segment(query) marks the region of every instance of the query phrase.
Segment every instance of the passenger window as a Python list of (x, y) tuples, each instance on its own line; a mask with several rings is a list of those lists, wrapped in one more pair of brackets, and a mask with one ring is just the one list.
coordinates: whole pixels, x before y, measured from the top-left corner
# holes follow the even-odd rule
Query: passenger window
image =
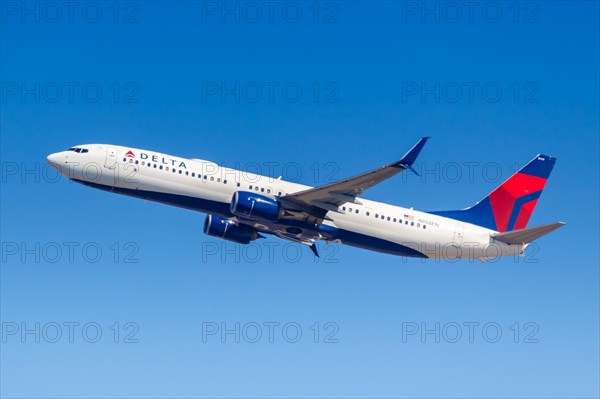
[(411, 226), (414, 226), (414, 222), (411, 222)]
[(153, 164), (153, 168), (157, 168), (157, 164)]
[(179, 170), (179, 174), (182, 174), (183, 171), (181, 170)]
[(269, 193), (270, 195), (271, 191), (268, 187), (267, 189), (267, 193)]
[(211, 176), (210, 179), (212, 181), (214, 181), (214, 176)]
[[(140, 162), (137, 160), (136, 159), (135, 164), (138, 164)], [(142, 164), (143, 166), (143, 162), (142, 160)]]
[(352, 212), (352, 208), (349, 208), (349, 212)]
[(406, 219), (405, 224), (406, 225), (408, 225), (408, 221)]
[(238, 182), (236, 183), (237, 187), (240, 187), (240, 183)]
[(392, 220), (391, 219), (388, 215), (387, 220), (388, 221)]
[(189, 174), (188, 170), (187, 172), (186, 170), (185, 175), (188, 176)]
[(249, 190), (252, 190), (253, 186), (251, 185), (249, 185)]
[(163, 166), (161, 164), (159, 167), (160, 170), (163, 170)]
[(423, 229), (426, 229), (426, 225), (423, 225)]
[(195, 172), (192, 172), (191, 177), (195, 177)]
[(263, 188), (261, 188), (261, 192), (265, 192), (265, 189)]
[(375, 218), (379, 218), (379, 215), (377, 214), (375, 214)]
[(223, 183), (226, 184), (227, 184), (227, 180), (224, 180)]
[(220, 182), (222, 180), (219, 178), (217, 178), (217, 182)]
[(357, 208), (355, 211), (356, 214), (359, 214), (359, 210)]
[(255, 191), (259, 192), (257, 191), (259, 191), (259, 187), (257, 186), (255, 186)]
[(420, 228), (420, 223), (417, 223), (417, 227)]

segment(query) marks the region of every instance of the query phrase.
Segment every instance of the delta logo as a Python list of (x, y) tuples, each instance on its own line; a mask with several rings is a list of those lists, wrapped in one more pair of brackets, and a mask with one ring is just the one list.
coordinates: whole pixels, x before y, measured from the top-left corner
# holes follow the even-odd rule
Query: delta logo
[[(187, 169), (186, 164), (182, 161), (174, 159), (162, 157), (157, 155), (149, 155), (140, 151), (139, 155), (141, 160), (148, 160), (152, 162), (158, 163), (169, 166), (182, 168)], [(126, 158), (136, 158), (133, 152), (130, 149), (125, 155)]]
[[(140, 151), (139, 156), (141, 160), (146, 160), (168, 166), (177, 167), (187, 169), (186, 164), (182, 161), (157, 155), (158, 154), (152, 154), (150, 155)], [(128, 152), (131, 153), (131, 151)]]

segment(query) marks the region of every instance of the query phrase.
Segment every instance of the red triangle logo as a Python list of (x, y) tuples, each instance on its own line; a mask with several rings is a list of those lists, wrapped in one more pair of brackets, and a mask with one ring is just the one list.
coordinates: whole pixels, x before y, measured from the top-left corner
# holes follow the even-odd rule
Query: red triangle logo
[(135, 156), (132, 151), (128, 151), (125, 155), (125, 157), (135, 158)]

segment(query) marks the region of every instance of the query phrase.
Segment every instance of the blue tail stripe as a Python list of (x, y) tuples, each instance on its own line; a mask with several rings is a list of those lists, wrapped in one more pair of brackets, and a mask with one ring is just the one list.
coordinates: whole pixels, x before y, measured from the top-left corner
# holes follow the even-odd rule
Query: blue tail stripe
[(547, 155), (539, 154), (532, 160), (522, 168), (519, 172), (529, 175), (547, 179), (550, 175), (556, 161), (556, 158)]
[(536, 199), (540, 197), (542, 190), (534, 192), (518, 198), (515, 201), (507, 227), (507, 231), (513, 230), (517, 219), (521, 209), (522, 205)]
[(469, 208), (461, 210), (440, 211), (428, 212), (428, 213), (457, 220), (491, 229), (492, 230), (497, 230), (496, 222), (493, 213), (489, 197), (487, 197), (475, 205)]

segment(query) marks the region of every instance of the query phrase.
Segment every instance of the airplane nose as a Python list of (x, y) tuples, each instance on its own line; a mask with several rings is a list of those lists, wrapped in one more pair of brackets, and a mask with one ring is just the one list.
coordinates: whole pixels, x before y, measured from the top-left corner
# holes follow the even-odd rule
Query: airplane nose
[(54, 153), (47, 156), (47, 161), (51, 166), (58, 165), (59, 163), (59, 157), (58, 153)]
[(47, 156), (47, 163), (53, 168), (60, 173), (63, 174), (62, 168), (64, 160), (64, 155), (60, 153), (54, 153)]

